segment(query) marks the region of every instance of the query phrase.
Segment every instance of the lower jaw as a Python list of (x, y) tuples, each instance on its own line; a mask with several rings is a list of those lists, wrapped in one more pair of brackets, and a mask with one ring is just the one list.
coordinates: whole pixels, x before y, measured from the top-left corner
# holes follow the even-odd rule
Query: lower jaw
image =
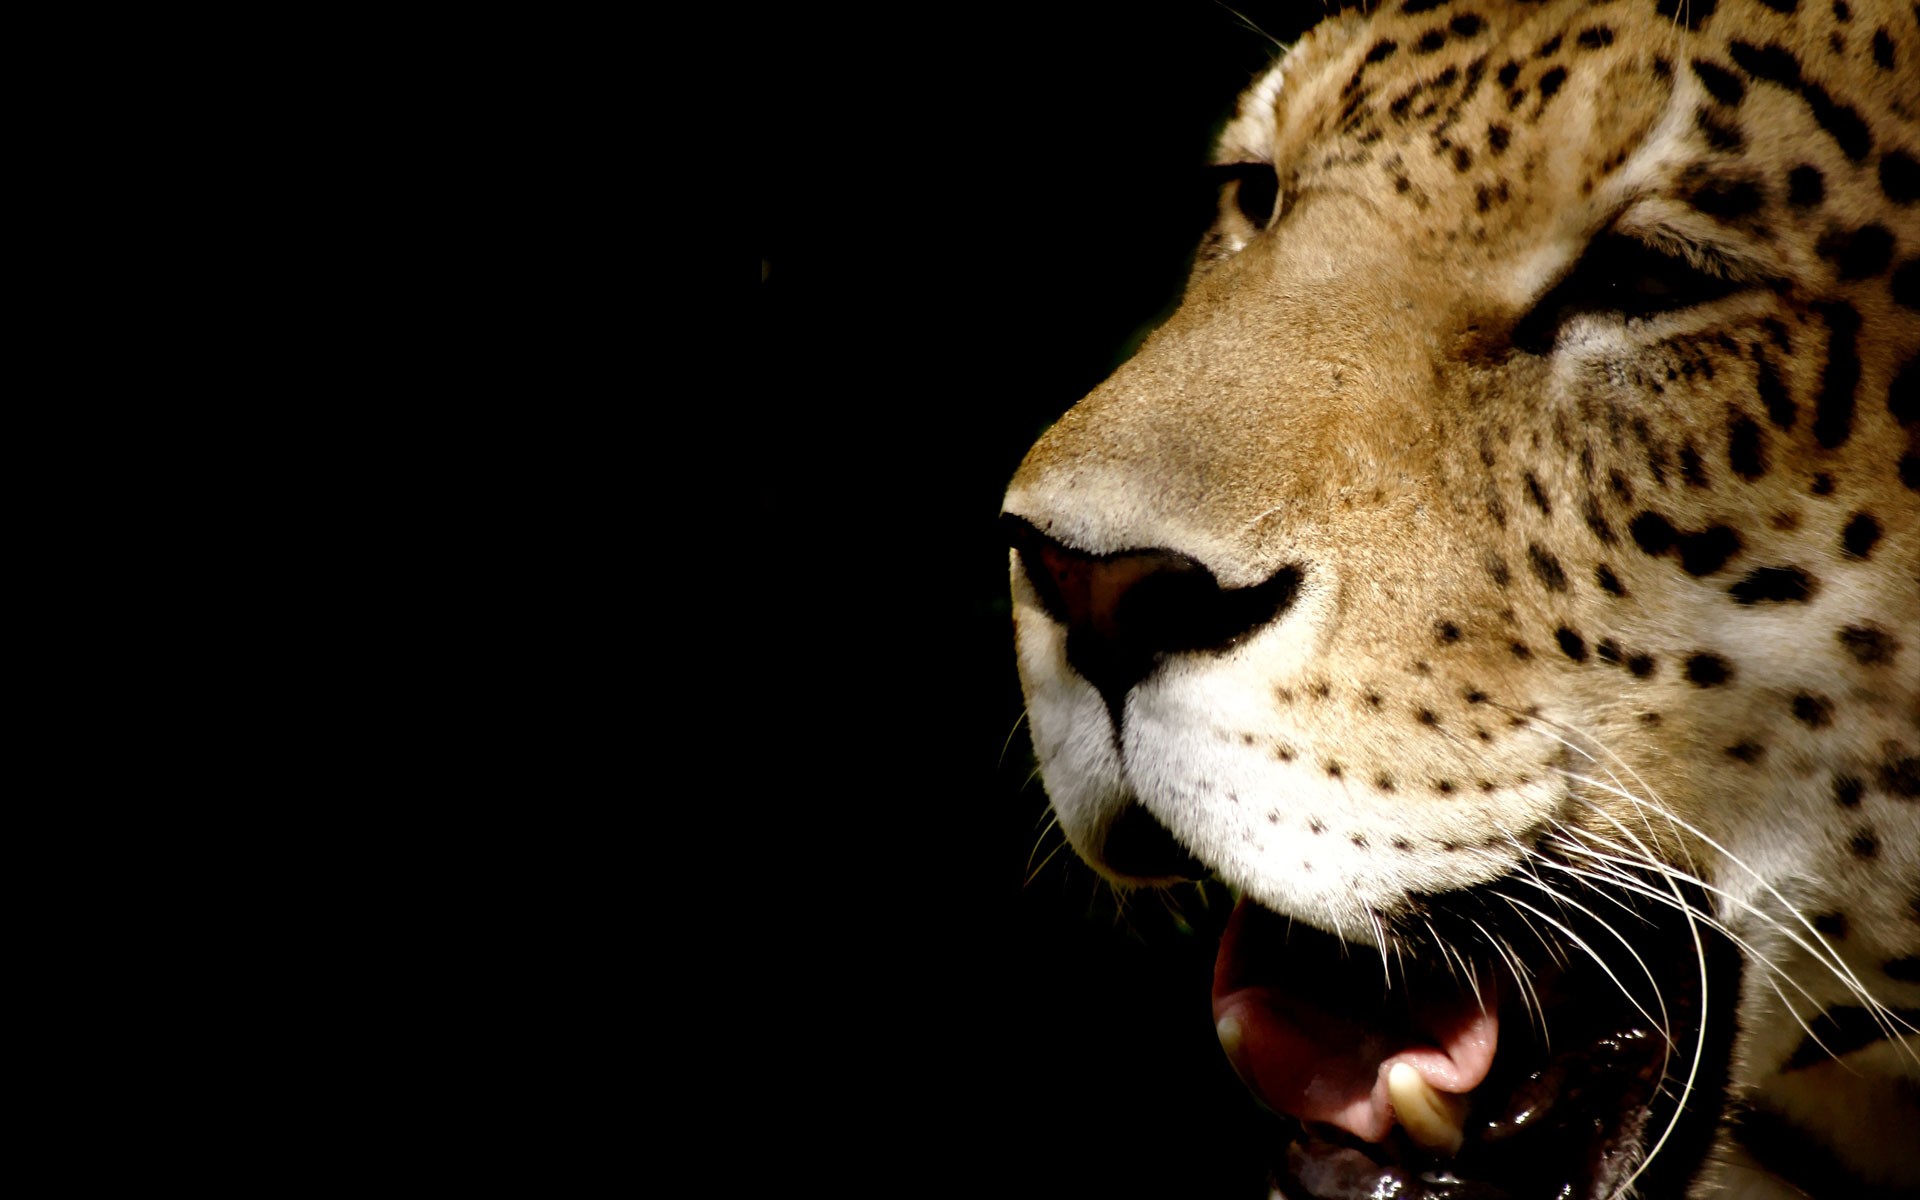
[(1584, 1047), (1554, 1054), (1531, 1070), (1497, 1070), (1477, 1091), (1460, 1151), (1444, 1158), (1420, 1150), (1398, 1129), (1382, 1143), (1364, 1143), (1325, 1127), (1292, 1122), (1277, 1174), (1280, 1193), (1292, 1200), (1543, 1200), (1585, 1200), (1610, 1195), (1637, 1167), (1647, 1143), (1651, 1099), (1661, 1079), (1665, 1040), (1643, 1029), (1629, 1028)]
[[(1532, 981), (1542, 1003), (1532, 1022), (1524, 1010), (1503, 1014), (1502, 1027), (1510, 1031), (1486, 1079), (1472, 1093), (1460, 1150), (1444, 1157), (1422, 1150), (1397, 1127), (1381, 1142), (1364, 1142), (1336, 1129), (1282, 1117), (1271, 1162), (1278, 1195), (1297, 1200), (1605, 1200), (1632, 1182), (1632, 1194), (1645, 1197), (1680, 1196), (1712, 1138), (1722, 1108), (1739, 968), (1738, 953), (1725, 941), (1708, 940), (1704, 994), (1700, 950), (1682, 920), (1638, 947), (1659, 981), (1667, 1029), (1622, 999), (1603, 971), (1587, 961), (1543, 969)], [(1661, 1008), (1643, 994), (1642, 1005), (1657, 1015)]]

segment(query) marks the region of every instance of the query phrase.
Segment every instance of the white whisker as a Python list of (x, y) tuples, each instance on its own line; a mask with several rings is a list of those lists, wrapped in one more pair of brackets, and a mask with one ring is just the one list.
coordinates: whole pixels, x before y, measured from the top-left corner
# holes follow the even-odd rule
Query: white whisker
[[(1656, 1026), (1664, 1037), (1671, 1037), (1664, 1004), (1660, 1003), (1661, 1015), (1658, 1019), (1648, 1012), (1615, 973), (1610, 964), (1583, 938), (1567, 925), (1527, 902), (1500, 892), (1494, 892), (1503, 900), (1533, 913), (1559, 931), (1601, 968), (1626, 1000), (1650, 1023)], [(1652, 981), (1653, 976), (1636, 952), (1634, 958)], [(1658, 998), (1658, 986), (1655, 980), (1655, 993)]]
[[(1813, 938), (1813, 942), (1765, 910), (1690, 873), (1656, 863), (1643, 862), (1587, 851), (1589, 856), (1657, 870), (1663, 877), (1693, 886), (1724, 901), (1770, 927), (1821, 965), (1856, 998), (1888, 1038), (1900, 1041), (1915, 1029), (1871, 994), (1813, 925), (1774, 889), (1767, 889)], [(1748, 960), (1787, 980), (1815, 1009), (1822, 1007), (1817, 999), (1766, 955), (1721, 920), (1695, 910), (1680, 900), (1674, 907), (1684, 908), (1736, 944)], [(1908, 1056), (1919, 1058), (1909, 1046)]]
[(998, 765), (1004, 766), (1008, 754), (1021, 727), (1028, 719), (1028, 711), (1023, 707), (1022, 711), (1010, 729), (1004, 741), (998, 760)]
[(1544, 1016), (1537, 994), (1516, 959), (1512, 955), (1503, 938), (1496, 938), (1476, 919), (1473, 924), (1493, 948), (1514, 978), (1521, 995), (1523, 1009), (1536, 1033), (1543, 1032)]

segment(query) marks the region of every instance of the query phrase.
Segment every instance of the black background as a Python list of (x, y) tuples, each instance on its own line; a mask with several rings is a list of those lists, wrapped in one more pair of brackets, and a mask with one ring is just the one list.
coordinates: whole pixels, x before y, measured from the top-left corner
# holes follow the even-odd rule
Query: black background
[(760, 586), (737, 619), (765, 632), (746, 668), (765, 707), (745, 718), (772, 730), (760, 770), (775, 833), (746, 892), (759, 934), (750, 978), (768, 980), (739, 1120), (758, 1137), (774, 1126), (783, 1186), (860, 1187), (881, 1195), (1264, 1197), (1260, 1118), (1220, 1056), (1209, 1021), (1210, 940), (1181, 933), (1149, 896), (1118, 912), (1110, 893), (1046, 831), (1046, 805), (1022, 728), (1007, 599), (1007, 552), (995, 522), (1001, 493), (1031, 440), (1122, 360), (1132, 340), (1176, 302), (1188, 255), (1214, 204), (1201, 164), (1238, 91), (1322, 9), (1311, 4), (1169, 7), (976, 5), (857, 15), (789, 12), (768, 26), (757, 86), (772, 145), (758, 145), (763, 273), (755, 447), (735, 503)]

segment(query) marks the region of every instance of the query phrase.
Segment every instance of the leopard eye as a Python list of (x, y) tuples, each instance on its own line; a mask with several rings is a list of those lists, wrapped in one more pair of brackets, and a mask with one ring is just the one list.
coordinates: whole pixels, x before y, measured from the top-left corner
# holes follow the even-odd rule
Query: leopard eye
[(1572, 318), (1589, 314), (1611, 314), (1626, 319), (1643, 318), (1681, 310), (1721, 298), (1748, 285), (1712, 272), (1676, 254), (1667, 253), (1625, 235), (1609, 233), (1594, 239), (1572, 271), (1555, 286), (1514, 329), (1513, 343), (1523, 351), (1539, 354), (1551, 349), (1562, 327)]
[(1234, 207), (1242, 217), (1257, 229), (1264, 229), (1272, 218), (1278, 201), (1279, 187), (1277, 174), (1270, 163), (1226, 163), (1215, 167), (1214, 171), (1223, 190), (1223, 201), (1230, 196)]

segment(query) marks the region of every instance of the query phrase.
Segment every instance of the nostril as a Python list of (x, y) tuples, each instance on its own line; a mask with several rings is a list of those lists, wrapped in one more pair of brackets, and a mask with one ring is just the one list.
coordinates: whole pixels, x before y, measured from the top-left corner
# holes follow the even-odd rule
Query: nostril
[(1303, 572), (1289, 564), (1256, 586), (1223, 589), (1211, 571), (1196, 559), (1173, 550), (1153, 547), (1096, 555), (1077, 550), (1047, 536), (1026, 521), (1010, 515), (1002, 519), (1027, 576), (1046, 611), (1068, 629), (1067, 656), (1073, 667), (1102, 693), (1117, 722), (1126, 692), (1149, 674), (1167, 653), (1223, 650), (1261, 628), (1290, 607), (1299, 590)]
[(1220, 592), (1210, 573), (1192, 559), (1168, 551), (1150, 550), (1095, 557), (1082, 555), (1050, 542), (1041, 542), (1023, 560), (1031, 562), (1029, 577), (1040, 576), (1054, 615), (1072, 630), (1085, 632), (1104, 642), (1136, 644), (1146, 649), (1168, 647), (1182, 637), (1183, 617), (1201, 612), (1208, 599)]
[(1084, 629), (1103, 639), (1121, 639), (1166, 611), (1169, 591), (1178, 592), (1182, 578), (1188, 589), (1219, 591), (1209, 572), (1194, 559), (1172, 551), (1151, 549), (1091, 556), (1046, 536), (1025, 521), (1010, 516), (1003, 519), (1023, 567), (1044, 607), (1056, 620), (1074, 630)]
[(1137, 803), (1129, 803), (1109, 825), (1099, 856), (1111, 871), (1136, 878), (1162, 881), (1199, 879), (1208, 874), (1208, 869), (1198, 860), (1146, 809)]

